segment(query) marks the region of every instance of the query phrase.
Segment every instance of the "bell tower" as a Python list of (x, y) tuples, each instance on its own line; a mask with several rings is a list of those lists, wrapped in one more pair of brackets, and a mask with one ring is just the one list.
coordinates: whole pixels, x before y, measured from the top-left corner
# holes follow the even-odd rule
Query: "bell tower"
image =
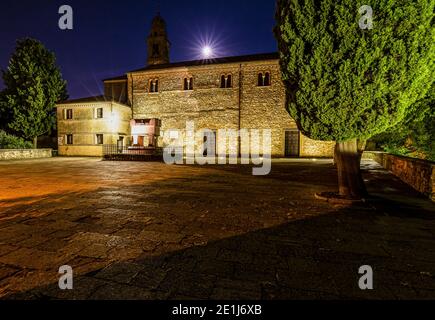
[(167, 36), (166, 24), (162, 17), (158, 13), (157, 16), (153, 19), (152, 24), (151, 31), (148, 37), (147, 43), (148, 47), (148, 59), (147, 61), (148, 65), (152, 65), (165, 64), (170, 62), (169, 57), (169, 53), (170, 43)]

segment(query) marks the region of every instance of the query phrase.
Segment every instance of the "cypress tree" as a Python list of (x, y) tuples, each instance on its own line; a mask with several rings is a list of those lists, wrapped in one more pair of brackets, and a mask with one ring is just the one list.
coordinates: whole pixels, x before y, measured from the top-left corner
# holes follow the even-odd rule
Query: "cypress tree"
[[(339, 181), (339, 196), (355, 199), (365, 196), (366, 192), (360, 169), (359, 141), (364, 141), (377, 134), (381, 133), (403, 121), (412, 111), (412, 106), (426, 95), (434, 80), (435, 32), (433, 22), (435, 0), (283, 0), (278, 0), (276, 17), (277, 23), (275, 30), (280, 52), (282, 74), (287, 93), (287, 110), (297, 123), (302, 133), (313, 139), (336, 142), (335, 154)], [(372, 28), (361, 28), (360, 21), (367, 22), (359, 10), (364, 5), (369, 5), (373, 9)]]

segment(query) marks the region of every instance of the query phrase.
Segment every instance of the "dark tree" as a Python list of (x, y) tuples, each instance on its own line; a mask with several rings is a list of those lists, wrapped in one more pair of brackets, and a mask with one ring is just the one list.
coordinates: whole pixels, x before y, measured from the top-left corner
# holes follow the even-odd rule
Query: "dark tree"
[[(435, 0), (363, 0), (278, 0), (277, 11), (277, 25), (275, 31), (279, 46), (283, 79), (286, 85), (287, 97), (287, 109), (305, 135), (317, 140), (336, 141), (336, 158), (339, 182), (339, 196), (349, 198), (362, 198), (366, 192), (360, 169), (360, 154), (358, 148), (358, 141), (364, 141), (377, 134), (381, 133), (403, 121), (413, 104), (424, 97), (428, 91), (434, 79), (435, 32), (433, 24), (434, 8)], [(362, 29), (359, 23), (362, 16), (358, 10), (364, 5), (370, 5), (373, 10), (373, 29)]]
[(2, 126), (10, 132), (15, 134), (23, 138), (34, 141), (34, 147), (37, 148), (37, 137), (50, 132), (54, 127), (56, 122), (55, 107), (56, 102), (67, 99), (66, 83), (63, 79), (60, 71), (56, 64), (56, 59), (54, 54), (47, 50), (41, 42), (33, 39), (18, 40), (16, 49), (11, 58), (7, 70), (2, 72), (4, 81), (6, 88), (2, 93), (0, 103), (0, 117)]

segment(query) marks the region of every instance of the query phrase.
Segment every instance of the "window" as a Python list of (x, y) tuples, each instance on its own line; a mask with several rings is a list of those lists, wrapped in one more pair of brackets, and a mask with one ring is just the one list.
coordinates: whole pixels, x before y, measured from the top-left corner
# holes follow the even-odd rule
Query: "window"
[(227, 80), (227, 88), (232, 88), (232, 76), (230, 75), (228, 75)]
[(191, 77), (189, 78), (185, 78), (184, 81), (184, 90), (193, 90), (193, 78)]
[(103, 113), (103, 108), (97, 108), (96, 113), (96, 118), (98, 119), (102, 119), (104, 114)]
[(103, 134), (97, 134), (96, 137), (96, 144), (98, 145), (102, 145), (104, 142), (104, 138)]
[(159, 92), (159, 80), (157, 79), (153, 80), (150, 80), (149, 85), (149, 92), (151, 93), (155, 93)]
[(260, 73), (258, 75), (258, 86), (270, 86), (271, 84), (271, 77), (269, 72), (264, 73), (266, 74)]
[(72, 145), (73, 143), (73, 136), (72, 134), (68, 134), (67, 136), (66, 134), (66, 144), (68, 145)]
[(154, 57), (158, 57), (160, 54), (160, 49), (158, 44), (153, 44), (152, 49), (152, 56)]
[(263, 86), (263, 75), (264, 74), (260, 73), (258, 75), (258, 86)]
[(67, 109), (66, 112), (66, 119), (69, 120), (73, 119), (73, 110), (71, 109)]
[(230, 75), (222, 75), (221, 78), (221, 88), (232, 88), (232, 76)]
[(264, 79), (264, 86), (270, 86), (270, 73), (268, 72), (266, 72)]
[(221, 78), (221, 88), (226, 88), (226, 79), (225, 75), (222, 75)]

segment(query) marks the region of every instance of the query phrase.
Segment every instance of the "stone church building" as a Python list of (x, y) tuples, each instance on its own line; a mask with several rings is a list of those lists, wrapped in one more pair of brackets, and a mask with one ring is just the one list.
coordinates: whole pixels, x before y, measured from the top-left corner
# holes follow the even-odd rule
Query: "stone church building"
[(128, 72), (122, 76), (104, 80), (104, 96), (73, 100), (59, 103), (57, 107), (59, 142), (59, 154), (66, 156), (102, 156), (104, 145), (122, 145), (136, 149), (143, 148), (165, 147), (169, 142), (162, 138), (165, 130), (176, 129), (183, 130), (186, 126), (186, 121), (194, 121), (196, 130), (207, 129), (213, 130), (226, 129), (272, 129), (272, 157), (332, 157), (334, 143), (314, 141), (300, 134), (296, 125), (285, 109), (285, 89), (281, 79), (278, 53), (261, 54), (172, 63), (169, 58), (170, 45), (164, 20), (159, 15), (152, 21), (152, 28), (148, 38), (148, 59), (146, 67)]

